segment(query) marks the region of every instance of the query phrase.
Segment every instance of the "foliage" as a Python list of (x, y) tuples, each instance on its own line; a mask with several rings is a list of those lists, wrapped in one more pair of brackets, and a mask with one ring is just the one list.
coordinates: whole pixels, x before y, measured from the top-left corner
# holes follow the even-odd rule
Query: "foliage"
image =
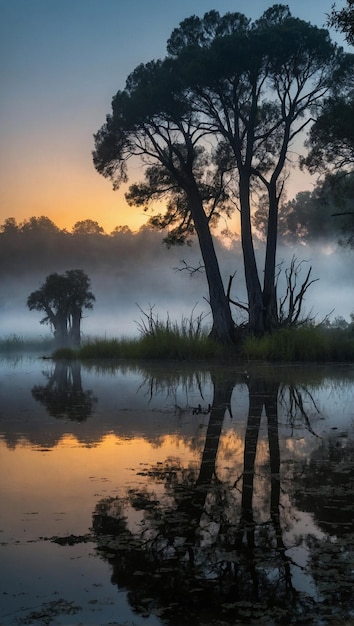
[[(327, 31), (319, 29), (291, 16), (288, 7), (274, 4), (253, 24), (240, 14), (228, 14), (222, 19), (216, 11), (209, 12), (201, 19), (195, 18), (182, 22), (172, 35), (169, 51), (180, 63), (182, 73), (194, 111), (200, 111), (209, 124), (210, 132), (223, 141), (230, 151), (230, 167), (238, 194), (238, 200), (241, 217), (241, 232), (248, 299), (249, 323), (253, 332), (262, 334), (265, 328), (269, 330), (278, 324), (275, 291), (278, 207), (286, 179), (290, 144), (311, 122), (310, 109), (313, 116), (331, 83), (334, 70), (339, 71), (342, 62), (340, 53), (330, 41)], [(256, 263), (251, 224), (252, 191), (261, 191), (265, 200), (266, 247), (263, 288)]]
[[(329, 169), (339, 169), (344, 168), (352, 170), (354, 162), (354, 135), (353, 131), (354, 93), (352, 87), (353, 82), (354, 54), (347, 54), (343, 68), (342, 75), (338, 81), (339, 75), (334, 73), (332, 88), (322, 105), (320, 113), (310, 131), (308, 145), (310, 149), (309, 153), (303, 162), (311, 171), (325, 171)], [(338, 9), (334, 3), (328, 18), (327, 25), (343, 33), (348, 43), (352, 45), (354, 41), (354, 10), (352, 0), (347, 0), (345, 7)]]
[[(213, 222), (223, 213), (227, 215), (237, 201), (241, 215), (241, 232), (248, 299), (249, 326), (252, 332), (261, 333), (278, 325), (275, 286), (278, 208), (287, 175), (290, 145), (309, 125), (333, 81), (334, 72), (339, 82), (345, 56), (330, 40), (328, 32), (293, 17), (287, 6), (276, 4), (253, 23), (240, 13), (228, 13), (222, 17), (217, 11), (210, 11), (201, 18), (194, 16), (183, 21), (173, 32), (167, 46), (168, 55), (165, 59), (138, 66), (127, 79), (126, 87), (114, 97), (111, 113), (95, 138), (94, 162), (98, 172), (111, 179), (115, 188), (127, 180), (129, 159), (138, 158), (144, 167), (145, 179), (131, 186), (127, 196), (129, 202), (157, 211), (156, 202), (163, 206), (165, 212), (154, 214), (150, 221), (157, 228), (172, 228), (166, 242), (182, 244), (195, 231), (198, 236), (207, 276), (215, 334), (227, 338), (227, 332), (221, 330), (222, 320), (226, 313), (225, 297), (209, 232)], [(256, 262), (251, 221), (253, 191), (261, 191), (266, 199), (265, 221), (267, 234), (263, 286)], [(229, 340), (233, 334), (229, 326)], [(223, 308), (223, 317), (217, 314)]]
[(307, 166), (311, 172), (322, 172), (329, 169), (336, 170), (346, 168), (352, 169), (354, 164), (354, 132), (352, 123), (354, 111), (354, 95), (352, 91), (343, 95), (336, 93), (327, 99), (323, 105), (320, 115), (310, 130), (307, 146), (311, 148), (307, 156), (302, 163)]
[(224, 343), (233, 342), (235, 338), (234, 323), (224, 289), (210, 228), (217, 219), (220, 211), (227, 210), (227, 196), (224, 183), (226, 161), (207, 150), (205, 139), (207, 132), (200, 116), (190, 108), (180, 81), (175, 61), (168, 59), (139, 65), (127, 79), (125, 90), (117, 92), (112, 103), (112, 113), (106, 117), (106, 122), (95, 136), (94, 164), (99, 173), (112, 180), (115, 189), (127, 180), (127, 164), (132, 159), (138, 159), (143, 169), (143, 180), (131, 186), (126, 197), (129, 203), (144, 207), (146, 212), (152, 203), (165, 203), (164, 213), (157, 213), (149, 221), (154, 228), (171, 228), (165, 240), (168, 245), (185, 243), (195, 231), (197, 236), (205, 268), (213, 321), (210, 335)]
[(104, 229), (99, 225), (97, 221), (94, 221), (90, 219), (85, 219), (87, 220), (82, 220), (75, 223), (72, 229), (73, 234), (80, 235), (99, 235), (104, 233)]
[(352, 0), (346, 0), (346, 6), (340, 9), (337, 9), (335, 3), (332, 7), (332, 9), (328, 19), (328, 25), (333, 27), (344, 34), (346, 39), (349, 44), (354, 45), (354, 8)]

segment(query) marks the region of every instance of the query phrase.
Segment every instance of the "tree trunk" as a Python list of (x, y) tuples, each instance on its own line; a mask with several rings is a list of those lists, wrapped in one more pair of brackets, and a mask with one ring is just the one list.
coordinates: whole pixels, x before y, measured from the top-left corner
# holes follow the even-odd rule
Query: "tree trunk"
[(275, 279), (276, 257), (278, 222), (278, 200), (275, 185), (271, 185), (268, 190), (269, 207), (267, 235), (266, 252), (264, 274), (263, 300), (264, 320), (264, 326), (265, 330), (271, 332), (278, 324), (278, 316)]
[(206, 436), (199, 475), (196, 484), (200, 486), (204, 485), (210, 486), (213, 478), (217, 478), (216, 473), (216, 461), (223, 424), (225, 417), (226, 411), (231, 411), (231, 397), (235, 384), (233, 379), (224, 376), (220, 377), (217, 373), (212, 373), (211, 377), (214, 391), (214, 394)]
[(239, 186), (241, 213), (241, 237), (243, 254), (246, 285), (248, 297), (249, 317), (249, 331), (257, 336), (264, 334), (263, 307), (263, 302), (261, 285), (259, 279), (254, 249), (252, 234), (251, 216), (249, 192), (249, 177), (240, 173)]
[(210, 337), (224, 344), (235, 343), (236, 339), (236, 331), (234, 322), (231, 313), (230, 304), (226, 295), (220, 272), (220, 270), (208, 221), (199, 193), (196, 191), (188, 194), (190, 204), (190, 208), (200, 247), (205, 269), (209, 292), (209, 301), (211, 309), (213, 321)]
[(58, 348), (69, 347), (69, 341), (67, 325), (67, 315), (59, 311), (55, 316), (54, 329), (54, 334), (56, 347)]
[(80, 348), (81, 342), (81, 324), (82, 312), (81, 308), (73, 308), (71, 315), (70, 343), (72, 348)]

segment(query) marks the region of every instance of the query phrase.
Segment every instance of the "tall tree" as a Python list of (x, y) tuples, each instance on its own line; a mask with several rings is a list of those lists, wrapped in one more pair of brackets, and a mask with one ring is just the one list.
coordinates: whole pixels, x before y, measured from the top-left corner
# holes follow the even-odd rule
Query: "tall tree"
[(27, 305), (30, 310), (44, 311), (46, 315), (40, 323), (48, 323), (52, 327), (57, 347), (63, 347), (70, 346), (79, 348), (81, 339), (81, 332), (80, 328), (83, 308), (92, 309), (95, 297), (90, 290), (90, 280), (83, 270), (70, 270), (61, 275), (56, 273), (48, 275), (42, 286), (37, 290), (31, 293), (27, 300)]
[(127, 196), (129, 202), (147, 207), (149, 203), (164, 200), (167, 206), (165, 212), (152, 218), (151, 223), (157, 227), (172, 227), (167, 243), (182, 243), (190, 233), (196, 232), (204, 263), (209, 292), (209, 299), (213, 320), (211, 336), (224, 343), (234, 342), (235, 338), (235, 328), (228, 299), (224, 287), (210, 229), (225, 201), (223, 181), (223, 159), (214, 165), (205, 145), (205, 131), (202, 121), (190, 108), (185, 94), (181, 91), (173, 62), (168, 59), (138, 66), (128, 78), (125, 89), (117, 92), (112, 103), (112, 113), (107, 116), (106, 123), (95, 136), (94, 164), (98, 172), (111, 179), (115, 189), (127, 180), (127, 164), (132, 158), (144, 167), (145, 176), (142, 182), (132, 185)]
[[(327, 31), (292, 17), (287, 6), (275, 5), (265, 12), (261, 18), (252, 24), (245, 16), (234, 12), (221, 17), (217, 11), (211, 11), (202, 18), (193, 17), (186, 20), (173, 32), (168, 44), (168, 52), (179, 64), (180, 72), (191, 108), (202, 116), (205, 128), (225, 142), (231, 148), (238, 179), (238, 191), (241, 220), (241, 231), (251, 330), (258, 333), (270, 330), (277, 322), (275, 282), (278, 209), (290, 159), (289, 150), (296, 139), (310, 123), (316, 107), (323, 99), (342, 60), (341, 52), (331, 42)], [(267, 234), (263, 288), (257, 267), (254, 248), (251, 216), (253, 200), (252, 192), (263, 188), (268, 198), (267, 221)]]

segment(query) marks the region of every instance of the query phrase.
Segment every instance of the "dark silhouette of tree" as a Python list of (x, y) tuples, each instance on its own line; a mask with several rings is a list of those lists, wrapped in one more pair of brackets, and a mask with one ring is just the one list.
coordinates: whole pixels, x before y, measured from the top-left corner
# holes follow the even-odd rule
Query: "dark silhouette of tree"
[(100, 226), (98, 222), (90, 219), (85, 219), (87, 220), (77, 221), (72, 228), (72, 233), (78, 235), (98, 235), (104, 233), (104, 229)]
[(143, 182), (132, 185), (127, 196), (128, 202), (148, 208), (151, 203), (162, 200), (166, 203), (165, 213), (152, 217), (149, 223), (158, 228), (172, 228), (166, 240), (168, 244), (181, 244), (195, 232), (198, 238), (207, 280), (213, 322), (210, 336), (224, 343), (234, 342), (235, 338), (235, 329), (228, 300), (224, 288), (210, 228), (225, 207), (226, 197), (224, 184), (225, 164), (222, 158), (215, 162), (205, 148), (205, 130), (202, 120), (189, 108), (185, 95), (180, 93), (173, 60), (167, 59), (138, 66), (127, 80), (125, 90), (117, 92), (112, 103), (112, 113), (108, 116), (105, 124), (95, 136), (94, 164), (98, 172), (111, 179), (115, 189), (127, 180), (127, 163), (132, 157), (140, 159), (145, 175)]
[(68, 270), (62, 275), (55, 273), (48, 276), (40, 289), (31, 293), (27, 300), (27, 305), (30, 310), (44, 311), (46, 315), (41, 321), (41, 323), (48, 323), (52, 328), (57, 346), (62, 347), (68, 346), (75, 347), (79, 347), (81, 340), (81, 321), (83, 308), (92, 309), (95, 297), (90, 290), (90, 280), (83, 270)]
[(5, 219), (4, 223), (2, 224), (0, 228), (2, 233), (8, 236), (10, 236), (18, 233), (20, 229), (20, 225), (18, 224), (17, 223), (16, 218), (12, 217), (10, 217)]
[(56, 418), (67, 419), (80, 422), (86, 420), (92, 413), (93, 404), (95, 399), (91, 390), (82, 390), (81, 371), (81, 364), (77, 361), (63, 362), (65, 361), (59, 361), (55, 363), (54, 371), (48, 377), (48, 383), (45, 385), (35, 385), (32, 390), (33, 397), (44, 405), (49, 415)]
[[(345, 70), (346, 80), (337, 83), (335, 79), (332, 91), (325, 100), (320, 113), (311, 129), (308, 143), (310, 151), (303, 163), (313, 172), (320, 172), (344, 169), (352, 171), (354, 163), (354, 134), (352, 121), (354, 112), (353, 74), (354, 55), (349, 53), (346, 57)], [(348, 43), (352, 45), (354, 41), (354, 8), (351, 0), (347, 0), (345, 7), (338, 9), (334, 3), (331, 12), (328, 17), (327, 25), (343, 33)]]
[[(217, 11), (208, 12), (202, 19), (195, 17), (187, 19), (173, 32), (168, 44), (168, 51), (179, 63), (191, 107), (203, 116), (205, 126), (225, 143), (233, 158), (229, 165), (237, 172), (238, 195), (241, 220), (241, 232), (251, 331), (261, 334), (277, 325), (276, 276), (276, 260), (278, 209), (287, 174), (290, 147), (294, 141), (309, 125), (316, 109), (332, 83), (334, 72), (342, 62), (342, 54), (330, 41), (328, 32), (291, 16), (288, 7), (278, 4), (270, 8), (253, 24), (243, 15), (234, 12), (221, 17)], [(253, 242), (251, 214), (253, 200), (251, 191), (261, 191), (267, 198), (266, 223), (267, 232), (263, 287), (258, 273)]]
[[(322, 107), (321, 114), (311, 129), (309, 136), (308, 146), (310, 147), (309, 155), (302, 161), (312, 173), (318, 172), (323, 173), (327, 171), (336, 171), (344, 169), (352, 172), (354, 163), (354, 132), (352, 123), (354, 112), (354, 98), (352, 89), (345, 93), (337, 92), (326, 100)], [(353, 76), (353, 71), (350, 79), (352, 84)]]
[(58, 233), (59, 229), (52, 220), (45, 216), (38, 217), (32, 217), (26, 220), (21, 224), (21, 231), (24, 233), (36, 233), (38, 232), (50, 234), (53, 233)]
[[(132, 186), (127, 196), (129, 202), (147, 207), (152, 201), (165, 200), (167, 207), (165, 213), (152, 217), (151, 222), (158, 227), (172, 226), (169, 243), (182, 243), (194, 229), (197, 233), (205, 267), (214, 322), (213, 333), (229, 340), (232, 329), (209, 227), (223, 208), (228, 208), (232, 192), (235, 205), (237, 194), (241, 218), (241, 232), (248, 299), (249, 326), (252, 333), (261, 334), (277, 325), (276, 272), (277, 229), (279, 203), (285, 183), (291, 145), (309, 125), (316, 110), (332, 84), (335, 71), (338, 85), (343, 55), (330, 40), (328, 32), (292, 17), (287, 6), (274, 5), (253, 23), (240, 13), (229, 13), (224, 16), (212, 10), (201, 18), (194, 16), (185, 20), (173, 32), (168, 42), (168, 58), (139, 67), (128, 77), (125, 90), (116, 94), (106, 123), (97, 134), (94, 161), (98, 171), (112, 180), (116, 187), (127, 180), (127, 162), (132, 157), (140, 157), (145, 163), (145, 182)], [(254, 192), (262, 190), (267, 199), (267, 231), (263, 287), (256, 263), (251, 216)], [(208, 142), (214, 147), (213, 152), (206, 153)]]

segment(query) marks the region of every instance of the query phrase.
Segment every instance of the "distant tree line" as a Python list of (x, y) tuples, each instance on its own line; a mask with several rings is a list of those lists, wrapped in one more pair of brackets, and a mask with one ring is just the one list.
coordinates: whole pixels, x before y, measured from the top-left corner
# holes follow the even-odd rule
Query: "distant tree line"
[[(161, 244), (163, 236), (168, 237), (169, 233), (168, 228), (162, 235), (155, 231), (152, 224), (141, 227), (138, 232), (131, 231), (128, 226), (118, 226), (110, 233), (105, 233), (103, 227), (96, 221), (89, 219), (76, 222), (70, 231), (58, 227), (52, 220), (45, 216), (33, 217), (18, 223), (14, 217), (8, 217), (0, 227), (0, 275), (17, 275), (39, 270), (46, 272), (64, 271), (70, 266), (83, 266), (89, 271), (102, 267), (111, 270), (116, 266), (118, 254), (121, 269), (130, 262), (131, 256), (142, 261), (150, 257), (152, 249), (156, 261), (167, 258)], [(344, 176), (338, 173), (335, 181), (330, 177), (321, 182), (311, 191), (301, 191), (292, 199), (281, 204), (279, 208), (279, 243), (294, 246), (300, 243), (310, 246), (317, 241), (335, 242), (339, 240), (341, 244), (354, 246), (354, 217), (350, 212), (354, 204), (354, 175)], [(265, 238), (267, 225), (266, 210), (261, 201), (252, 217), (252, 222), (260, 239)], [(191, 234), (190, 243), (196, 239)], [(336, 213), (348, 213), (337, 217)]]
[(92, 220), (84, 220), (76, 223), (71, 232), (57, 227), (54, 222), (47, 217), (41, 216), (30, 218), (19, 223), (12, 217), (6, 219), (0, 227), (0, 276), (19, 276), (23, 273), (27, 274), (38, 270), (44, 273), (62, 271), (66, 270), (70, 267), (83, 267), (90, 272), (99, 268), (111, 270), (117, 266), (117, 257), (119, 260), (120, 268), (123, 272), (125, 264), (129, 264), (132, 257), (144, 264), (144, 259), (149, 258), (153, 248), (156, 259), (163, 259), (166, 255), (161, 244), (161, 236), (154, 232), (148, 227), (144, 227), (134, 234), (127, 226), (117, 227), (110, 234), (106, 234), (101, 226)]

